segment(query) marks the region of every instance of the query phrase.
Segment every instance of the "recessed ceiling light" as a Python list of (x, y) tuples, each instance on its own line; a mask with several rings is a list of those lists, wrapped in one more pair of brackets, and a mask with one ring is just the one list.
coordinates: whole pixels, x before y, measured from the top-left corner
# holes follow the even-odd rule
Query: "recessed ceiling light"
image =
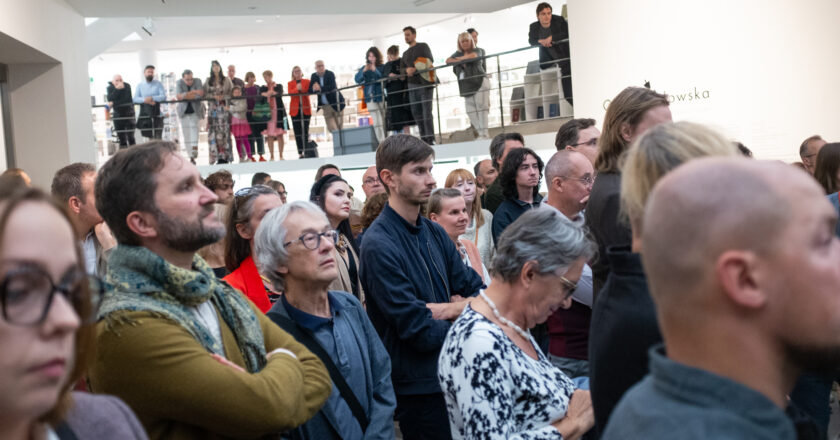
[(256, 19), (256, 21), (255, 19), (256, 23), (262, 23), (263, 21), (263, 19)]

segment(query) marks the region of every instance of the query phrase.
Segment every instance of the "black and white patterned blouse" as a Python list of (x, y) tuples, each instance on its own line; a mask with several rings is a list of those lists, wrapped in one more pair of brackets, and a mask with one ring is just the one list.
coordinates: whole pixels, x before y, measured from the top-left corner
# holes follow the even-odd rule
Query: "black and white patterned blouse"
[(531, 338), (540, 360), (535, 360), (523, 352), (498, 326), (467, 306), (448, 332), (439, 360), (438, 377), (445, 397), (453, 439), (518, 439), (525, 440), (548, 439), (562, 439), (562, 435), (550, 424), (564, 417), (575, 385), (562, 371), (553, 366)]

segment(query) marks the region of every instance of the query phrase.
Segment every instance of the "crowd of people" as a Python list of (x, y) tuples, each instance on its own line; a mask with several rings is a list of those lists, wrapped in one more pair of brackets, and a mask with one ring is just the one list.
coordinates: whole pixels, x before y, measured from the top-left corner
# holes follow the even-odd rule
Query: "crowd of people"
[[(307, 80), (299, 66), (294, 67), (284, 92), (283, 84), (276, 82), (272, 70), (262, 72), (263, 85), (257, 85), (257, 74), (248, 71), (243, 79), (237, 78), (235, 65), (229, 65), (225, 76), (221, 63), (213, 59), (209, 75), (203, 82), (189, 69), (183, 71), (175, 86), (175, 96), (167, 96), (163, 84), (155, 78), (155, 66), (145, 66), (144, 79), (132, 95), (131, 85), (124, 82), (121, 75), (115, 75), (107, 88), (107, 99), (113, 114), (114, 131), (121, 147), (134, 145), (136, 128), (146, 139), (162, 139), (165, 120), (160, 103), (174, 101), (186, 151), (194, 164), (198, 154), (198, 142), (201, 125), (205, 121), (211, 164), (234, 163), (234, 145), (239, 162), (283, 160), (285, 133), (293, 130), (299, 158), (317, 155), (316, 146), (309, 139), (309, 124), (314, 111), (322, 111), (328, 131), (334, 132), (343, 128), (343, 112), (347, 102), (337, 86), (335, 73), (327, 69), (322, 59), (315, 62), (315, 71)], [(436, 142), (432, 109), (435, 85), (439, 82), (431, 49), (428, 44), (416, 41), (417, 31), (413, 26), (403, 28), (404, 39), (408, 47), (401, 55), (396, 44), (387, 49), (387, 63), (378, 47), (370, 47), (365, 54), (365, 65), (359, 68), (354, 77), (355, 82), (363, 88), (363, 97), (377, 141), (383, 140), (387, 133), (408, 133), (411, 126), (418, 126), (421, 139), (431, 145)], [(457, 36), (456, 50), (445, 62), (452, 65), (474, 134), (481, 138), (489, 138), (488, 123), (490, 86), (484, 50), (478, 47), (478, 32), (472, 27)], [(566, 98), (571, 103), (571, 75), (568, 45), (568, 24), (562, 16), (553, 15), (549, 3), (540, 3), (537, 8), (537, 20), (529, 28), (529, 44), (540, 48), (539, 56), (541, 69), (560, 67), (563, 73), (562, 86)], [(135, 117), (135, 106), (139, 106), (139, 114)], [(313, 109), (311, 97), (315, 98), (316, 104)]]
[[(222, 169), (204, 178), (174, 142), (156, 140), (122, 149), (97, 170), (92, 164), (74, 163), (56, 171), (49, 191), (32, 187), (23, 169), (9, 169), (0, 176), (0, 418), (0, 439), (203, 439), (208, 438), (403, 439), (822, 439), (828, 434), (830, 393), (840, 365), (840, 198), (840, 145), (811, 135), (798, 148), (802, 162), (794, 164), (756, 160), (745, 146), (697, 122), (672, 122), (668, 96), (645, 87), (627, 87), (610, 102), (600, 129), (592, 118), (571, 119), (557, 128), (554, 154), (545, 162), (518, 132), (501, 133), (490, 140), (487, 159), (449, 173), (440, 189), (432, 173), (436, 151), (421, 137), (400, 133), (384, 137), (360, 183), (367, 200), (362, 204), (336, 164), (325, 164), (316, 171), (308, 200), (290, 200), (283, 184), (264, 172), (254, 174), (250, 186), (235, 192), (232, 174)], [(215, 63), (209, 89), (193, 78), (184, 93), (191, 97), (237, 87)], [(266, 99), (283, 94), (267, 73)], [(289, 89), (311, 88), (298, 69)], [(184, 115), (208, 112), (187, 100)]]
[(255, 174), (249, 187), (233, 192), (233, 176), (223, 169), (203, 178), (173, 142), (157, 140), (120, 150), (100, 169), (78, 162), (56, 171), (49, 193), (32, 187), (24, 171), (12, 168), (0, 177), (0, 342), (6, 352), (0, 365), (0, 438), (250, 438), (268, 436), (297, 439), (596, 438), (720, 438), (819, 439), (827, 435), (831, 386), (836, 377), (840, 339), (840, 231), (838, 227), (840, 146), (813, 135), (802, 142), (798, 166), (754, 160), (746, 147), (701, 124), (672, 121), (667, 96), (647, 88), (627, 87), (611, 101), (600, 130), (591, 118), (571, 119), (557, 129), (554, 155), (545, 163), (519, 133), (502, 133), (490, 141), (489, 159), (450, 172), (441, 189), (432, 175), (434, 149), (419, 137), (394, 133), (382, 141), (360, 184), (367, 201), (362, 205), (338, 166), (328, 163), (317, 170), (308, 200), (288, 201), (284, 185), (264, 172)]

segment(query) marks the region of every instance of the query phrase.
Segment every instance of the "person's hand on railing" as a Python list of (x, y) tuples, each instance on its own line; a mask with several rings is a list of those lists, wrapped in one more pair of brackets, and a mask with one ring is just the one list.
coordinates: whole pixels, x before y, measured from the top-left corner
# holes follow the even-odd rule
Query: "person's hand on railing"
[(408, 76), (412, 76), (416, 73), (417, 69), (413, 67), (406, 67), (405, 70), (406, 75)]
[(315, 83), (312, 85), (312, 89), (316, 92), (320, 92), (321, 90), (320, 84), (319, 83)]
[(392, 77), (397, 77), (400, 76), (392, 72), (387, 76), (394, 78)]
[(144, 103), (149, 105), (154, 104), (154, 98), (151, 96), (149, 96), (144, 99)]
[(552, 37), (550, 34), (549, 36), (543, 39), (538, 40), (538, 43), (543, 46), (547, 48), (551, 47), (552, 43)]

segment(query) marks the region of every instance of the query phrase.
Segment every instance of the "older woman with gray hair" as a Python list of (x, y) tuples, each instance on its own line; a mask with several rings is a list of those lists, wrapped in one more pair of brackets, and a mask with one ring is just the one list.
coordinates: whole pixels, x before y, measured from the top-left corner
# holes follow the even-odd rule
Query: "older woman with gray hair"
[(358, 299), (347, 292), (329, 290), (329, 286), (338, 276), (338, 268), (334, 252), (338, 234), (322, 210), (312, 202), (296, 201), (270, 211), (263, 219), (257, 231), (254, 245), (256, 262), (260, 272), (268, 278), (275, 289), (284, 293), (266, 315), (320, 358), (327, 367), (334, 385), (330, 397), (315, 416), (292, 432), (292, 438), (320, 440), (361, 439), (394, 439), (393, 415), (396, 403), (391, 377), (390, 358)]
[(593, 255), (595, 248), (585, 231), (554, 210), (529, 210), (507, 227), (500, 237), (490, 269), (492, 284), (469, 304), (455, 322), (446, 337), (439, 361), (439, 381), (444, 392), (453, 439), (472, 438), (525, 439), (578, 439), (593, 426), (594, 421), (589, 392), (575, 389), (575, 384), (540, 351), (527, 329), (545, 321), (558, 307), (568, 308), (585, 262)]

